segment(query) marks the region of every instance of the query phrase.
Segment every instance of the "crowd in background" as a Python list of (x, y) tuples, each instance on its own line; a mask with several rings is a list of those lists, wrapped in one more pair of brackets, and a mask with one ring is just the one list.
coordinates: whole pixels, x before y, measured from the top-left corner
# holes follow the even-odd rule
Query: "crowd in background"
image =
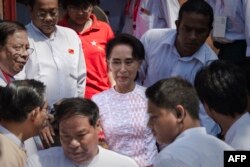
[(15, 21), (2, 20), (0, 26), (0, 166), (13, 167), (42, 167), (53, 166), (70, 167), (79, 166), (98, 167), (102, 166), (121, 167), (208, 167), (213, 166), (224, 167), (224, 151), (243, 150), (250, 150), (250, 13), (250, 2), (246, 0), (136, 0), (106, 0), (19, 0), (17, 13), (24, 8)]

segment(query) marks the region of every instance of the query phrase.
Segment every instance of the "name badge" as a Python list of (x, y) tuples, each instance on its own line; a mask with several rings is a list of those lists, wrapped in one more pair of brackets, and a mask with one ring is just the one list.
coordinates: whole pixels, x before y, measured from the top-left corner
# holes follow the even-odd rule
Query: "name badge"
[(214, 21), (213, 33), (213, 37), (223, 37), (221, 38), (225, 37), (226, 28), (227, 18), (226, 16), (215, 16)]

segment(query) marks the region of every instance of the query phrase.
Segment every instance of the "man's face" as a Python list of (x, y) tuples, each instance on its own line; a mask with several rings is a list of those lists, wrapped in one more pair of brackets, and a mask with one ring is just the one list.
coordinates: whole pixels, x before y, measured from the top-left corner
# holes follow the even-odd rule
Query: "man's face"
[(41, 107), (40, 108), (39, 113), (38, 111), (37, 116), (33, 126), (36, 128), (36, 135), (38, 135), (41, 131), (42, 129), (48, 125), (48, 105), (47, 100), (44, 105)]
[(36, 0), (36, 1), (32, 10), (31, 8), (31, 18), (34, 25), (43, 33), (48, 37), (55, 31), (55, 26), (57, 23), (59, 14), (58, 7), (58, 0)]
[(98, 152), (98, 126), (97, 126), (99, 123), (95, 126), (94, 127), (89, 124), (89, 119), (86, 117), (82, 115), (75, 115), (68, 118), (62, 120), (59, 124), (59, 130), (61, 143), (64, 150), (65, 155), (74, 162), (78, 164), (83, 164), (91, 160)]
[(148, 110), (149, 118), (148, 125), (152, 130), (152, 132), (156, 139), (159, 144), (169, 144), (174, 141), (176, 137), (179, 133), (178, 125), (178, 121), (172, 110), (168, 109), (164, 109), (157, 106), (152, 102), (149, 99), (148, 104)]
[(30, 52), (31, 54), (31, 49), (29, 48), (29, 44), (27, 35), (26, 31), (16, 31), (6, 39), (6, 43), (4, 46), (0, 46), (1, 47), (0, 52), (0, 68), (10, 75), (12, 76), (16, 74), (22, 70), (28, 59), (29, 55)]
[(210, 26), (209, 28), (209, 17), (204, 15), (195, 13), (193, 12), (183, 12), (183, 14), (181, 20), (177, 20), (176, 22), (177, 30), (177, 35), (175, 43), (177, 50), (182, 57), (185, 56), (192, 56), (195, 52), (199, 50), (206, 40), (210, 32), (211, 28)]

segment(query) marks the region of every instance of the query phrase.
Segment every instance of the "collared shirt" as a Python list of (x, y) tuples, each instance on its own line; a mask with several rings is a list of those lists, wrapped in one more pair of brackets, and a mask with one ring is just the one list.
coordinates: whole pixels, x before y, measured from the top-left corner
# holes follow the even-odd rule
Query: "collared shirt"
[(195, 76), (198, 70), (207, 65), (213, 61), (217, 59), (215, 53), (211, 50), (207, 44), (203, 44), (199, 50), (190, 57), (181, 57), (177, 51), (175, 45), (176, 34), (176, 30), (166, 29), (153, 29), (144, 34), (141, 40), (144, 46), (146, 55), (144, 60), (139, 71), (139, 77), (141, 82), (143, 82), (143, 85), (147, 87), (150, 86), (156, 82), (161, 79), (167, 78), (175, 76), (180, 76), (192, 83), (194, 82)]
[(21, 149), (25, 150), (24, 146), (24, 142), (23, 144), (20, 139), (15, 135), (9, 131), (9, 130), (5, 128), (1, 125), (0, 126), (0, 133), (7, 137), (8, 138), (13, 142), (21, 148), (19, 149)]
[[(29, 156), (37, 152), (37, 149), (36, 144), (33, 137), (32, 137), (28, 139), (24, 142), (25, 144), (25, 150), (27, 151), (27, 155)], [(6, 79), (1, 70), (0, 71), (0, 86), (4, 86), (5, 87), (8, 83)], [(16, 80), (14, 79), (15, 77), (15, 76), (11, 78), (10, 77), (11, 81)]]
[(99, 147), (99, 152), (91, 161), (86, 164), (77, 164), (72, 161), (65, 156), (64, 152), (62, 147), (54, 147), (41, 151), (34, 155), (29, 158), (26, 167), (102, 167), (100, 166), (107, 167), (138, 167), (138, 165), (130, 158), (125, 156), (106, 149)]
[(3, 167), (24, 167), (27, 157), (24, 147), (24, 145), (19, 138), (12, 133), (8, 130), (7, 129), (0, 125), (0, 143), (1, 149), (0, 166)]
[[(144, 46), (146, 55), (144, 60), (139, 71), (139, 82), (148, 87), (152, 85), (156, 82), (162, 79), (177, 76), (179, 76), (193, 83), (197, 72), (203, 67), (207, 65), (213, 61), (217, 59), (217, 57), (215, 54), (207, 44), (203, 44), (199, 50), (189, 57), (181, 57), (177, 51), (175, 45), (176, 34), (176, 30), (172, 29), (151, 29), (143, 35), (141, 40)], [(202, 126), (206, 127), (209, 134), (215, 135), (220, 132), (219, 126), (207, 115), (202, 105), (200, 105), (201, 107), (199, 114), (201, 121)]]
[[(247, 42), (247, 51), (246, 55), (250, 57), (250, 1), (248, 0), (238, 0), (240, 1), (232, 0), (217, 0), (216, 2), (213, 0), (207, 0), (214, 10), (214, 15), (217, 16), (226, 16), (227, 20), (225, 36), (224, 40), (234, 41), (235, 40), (244, 40), (244, 38)], [(214, 39), (218, 41), (220, 39)]]
[(14, 78), (10, 76), (9, 76), (0, 69), (0, 86), (5, 86), (10, 82), (14, 80)]
[(147, 108), (147, 99), (145, 95), (145, 88), (141, 86), (136, 85), (133, 91), (124, 94), (118, 92), (113, 88), (112, 88), (94, 96), (93, 96), (92, 100), (97, 104), (100, 110), (100, 117), (101, 125), (103, 129), (105, 135), (105, 139), (110, 149), (114, 151), (130, 157), (134, 159), (138, 163), (140, 167), (151, 166), (157, 151), (154, 138), (151, 130), (147, 126), (148, 119)]
[(169, 161), (172, 159), (182, 162), (187, 165), (181, 167), (187, 167), (185, 166), (194, 167), (209, 167), (214, 166), (219, 167), (223, 167), (224, 161), (224, 150), (235, 150), (231, 146), (213, 136), (207, 134), (205, 128), (199, 127), (195, 127), (197, 128), (192, 128), (188, 129), (183, 132), (170, 144), (163, 149), (157, 156), (155, 160), (154, 167), (165, 167), (165, 162)]
[[(114, 35), (109, 25), (104, 22), (100, 21), (97, 20), (96, 16), (92, 14), (90, 17), (93, 21), (91, 27), (86, 30), (82, 33), (77, 32), (81, 40), (85, 58), (87, 70), (87, 80), (86, 85), (85, 96), (86, 98), (90, 98), (95, 94), (101, 92), (110, 88), (110, 84), (108, 74), (107, 64), (105, 50), (106, 45), (109, 40), (114, 37)], [(69, 27), (70, 27), (68, 21), (68, 16), (66, 15), (63, 20), (61, 20), (58, 24), (62, 26)]]
[(249, 112), (247, 112), (241, 116), (237, 121), (233, 123), (227, 132), (225, 136), (225, 142), (232, 146), (234, 148), (238, 150), (250, 150), (250, 116)]
[(82, 50), (82, 45), (80, 40), (76, 33), (72, 30), (68, 28), (57, 26), (55, 31), (50, 38), (46, 37), (42, 32), (31, 23), (26, 26), (28, 32), (28, 36), (30, 47), (34, 49), (34, 52), (30, 55), (29, 59), (24, 68), (21, 74), (19, 74), (21, 78), (34, 79), (38, 80), (42, 82), (46, 85), (46, 95), (49, 105), (51, 106), (59, 100), (63, 98), (76, 97), (76, 96), (83, 97), (85, 89), (86, 79), (86, 69), (84, 57)]

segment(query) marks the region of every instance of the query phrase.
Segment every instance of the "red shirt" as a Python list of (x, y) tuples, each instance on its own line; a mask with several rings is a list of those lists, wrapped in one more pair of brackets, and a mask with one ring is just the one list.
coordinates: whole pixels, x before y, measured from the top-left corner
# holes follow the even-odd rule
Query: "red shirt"
[[(108, 76), (108, 71), (107, 67), (105, 51), (105, 47), (109, 39), (113, 38), (115, 36), (114, 35), (111, 28), (107, 23), (97, 20), (96, 16), (92, 14), (90, 17), (93, 21), (91, 27), (85, 31), (81, 34), (77, 32), (82, 42), (82, 46), (85, 58), (87, 70), (87, 77), (85, 95), (86, 98), (90, 98), (95, 94), (107, 89), (110, 88), (110, 84)], [(66, 15), (58, 24), (65, 27), (70, 27), (68, 23), (68, 16)]]

